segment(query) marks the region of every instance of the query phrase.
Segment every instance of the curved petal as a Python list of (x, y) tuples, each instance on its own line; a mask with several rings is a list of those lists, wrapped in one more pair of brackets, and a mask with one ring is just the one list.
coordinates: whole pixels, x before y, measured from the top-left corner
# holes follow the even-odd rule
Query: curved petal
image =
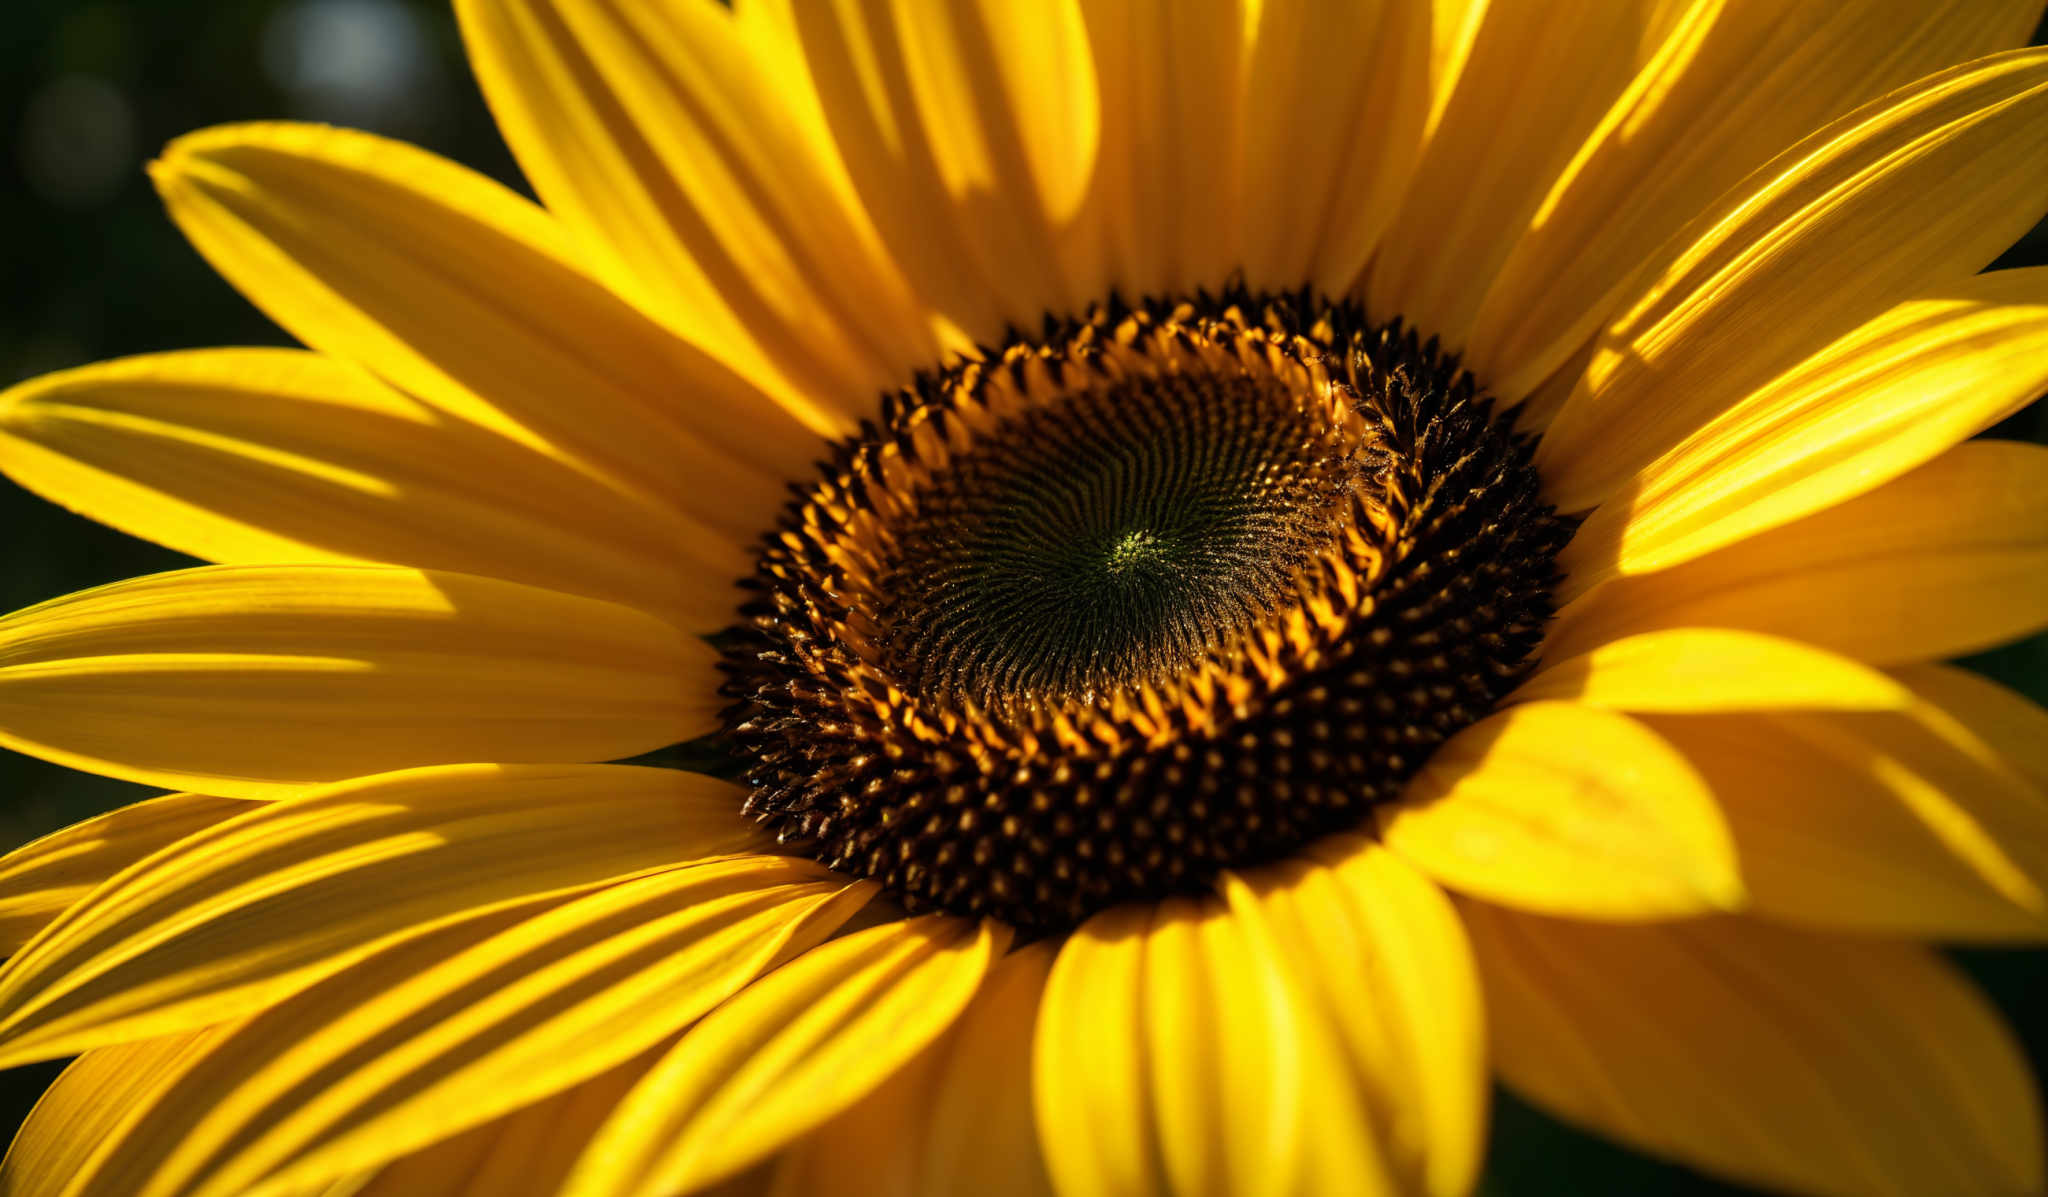
[(1333, 1024), (1305, 1001), (1305, 981), (1289, 973), (1280, 940), (1249, 895), (1239, 895), (1229, 907), (1213, 899), (1111, 909), (1086, 923), (1059, 950), (1040, 1015), (1034, 1065), (1037, 1120), (1051, 1173), (1061, 1194), (1228, 1194), (1255, 1197), (1323, 1188), (1333, 1192), (1372, 1194), (1398, 1191), (1375, 1136), (1358, 1132), (1372, 1122), (1367, 1102)]
[(1590, 514), (1559, 560), (1568, 572), (1559, 594), (1570, 599), (1609, 578), (1674, 566), (1861, 495), (1928, 463), (2048, 391), (2048, 267), (1987, 273), (1897, 306), (1774, 379), (1635, 476), (1625, 490)]
[(1536, 450), (1549, 493), (1562, 510), (1583, 510), (1610, 497), (1629, 477), (1786, 368), (1933, 281), (1958, 280), (1981, 269), (2035, 222), (2048, 192), (2048, 156), (2037, 152), (2048, 111), (2048, 51), (2036, 48), (1995, 55), (1932, 77), (1845, 116), (1759, 169), (1667, 243), (1665, 264), (1599, 339), (1587, 371)]
[(624, 606), (484, 578), (369, 566), (219, 566), (145, 577), (54, 600), (0, 619), (0, 744), (67, 765), (139, 782), (265, 799), (351, 776), (413, 766), (481, 760), (520, 762), (618, 759), (710, 731), (717, 705), (710, 647), (657, 619)]
[(720, 534), (751, 538), (780, 509), (785, 481), (807, 475), (821, 435), (851, 430), (844, 418), (821, 410), (788, 411), (582, 273), (561, 228), (542, 211), (491, 181), (423, 151), (363, 133), (317, 126), (258, 124), (211, 129), (173, 141), (151, 171), (173, 219), (218, 271), (289, 332), (313, 349), (359, 364), (419, 400), (562, 460), (637, 502), (684, 540)]
[(1646, 721), (1697, 770), (1713, 793), (1732, 838), (1753, 914), (1823, 930), (1966, 942), (2038, 942), (2048, 938), (2048, 904), (2040, 885), (2048, 879), (2048, 802), (1971, 761), (1899, 716), (1754, 715), (1658, 717)]
[(1924, 949), (1885, 942), (1807, 935), (1734, 918), (1627, 927), (1552, 920), (1466, 902), (1463, 906), (1484, 980), (1498, 1068), (1507, 1085), (1555, 1115), (1637, 1147), (1750, 1183), (1823, 1194), (2027, 1193), (2043, 1187), (2041, 1107), (2021, 1051), (1989, 1005), (1948, 965)]
[(881, 246), (845, 175), (814, 93), (799, 70), (786, 69), (787, 37), (709, 0), (462, 0), (456, 6), (472, 65), (508, 142), (545, 205), (571, 230), (606, 279), (735, 368), (773, 388), (807, 394), (855, 419), (868, 413), (878, 395), (939, 358), (930, 322)]
[(730, 536), (686, 538), (600, 484), (535, 450), (401, 394), (350, 364), (297, 350), (222, 348), (133, 357), (49, 375), (0, 394), (0, 468), (31, 491), (96, 520), (207, 560), (240, 564), (380, 562), (493, 576), (675, 613), (699, 627), (714, 628), (731, 619), (737, 594), (723, 582), (749, 572), (744, 542)]
[(1386, 845), (1447, 887), (1517, 907), (1596, 919), (1657, 919), (1737, 906), (1744, 900), (1735, 853), (1713, 795), (1684, 757), (1643, 725), (1618, 713), (1565, 703), (1541, 702), (1514, 706), (1467, 729), (1440, 747), (1410, 784), (1404, 796), (1380, 815)]
[(846, 1197), (918, 1197), (925, 1194), (971, 1193), (988, 1197), (1054, 1197), (1032, 1116), (1031, 1063), (1034, 1025), (1056, 945), (1042, 940), (1005, 958), (992, 969), (986, 985), (954, 1025), (922, 1056), (865, 1099), (789, 1148), (773, 1166), (772, 1197), (804, 1197), (827, 1192)]
[(1462, 349), (1489, 284), (1556, 179), (1643, 62), (1649, 60), (1687, 7), (1684, 3), (1614, 3), (1610, 0), (1561, 0), (1545, 4), (1491, 3), (1487, 7), (1399, 210), (1363, 282), (1367, 309), (1436, 335), (1448, 349)]
[(1867, 101), (1957, 63), (2025, 44), (2041, 12), (2037, 0), (1794, 0), (1771, 4), (1698, 4), (1602, 120), (1537, 211), (1488, 291), (1474, 326), (1465, 363), (1498, 395), (1511, 400), (1531, 392), (1607, 319), (1635, 271), (1690, 218), (1780, 150)]
[(1952, 741), (1956, 728), (1966, 733), (1963, 747), (1981, 761), (1985, 759), (1968, 740), (1996, 754), (1992, 766), (2009, 765), (2043, 791), (2048, 793), (2048, 712), (2024, 695), (1968, 671), (1946, 665), (1922, 664), (1895, 670), (1893, 675), (1926, 705), (1940, 711), (1950, 726)]
[(152, 1101), (223, 1040), (232, 1023), (219, 1027), (95, 1049), (74, 1060), (43, 1094), (15, 1134), (0, 1169), (0, 1192), (50, 1197), (72, 1194), (93, 1157), (125, 1133)]
[(2048, 628), (2048, 447), (2013, 442), (1972, 441), (1869, 493), (1668, 569), (1612, 579), (1563, 609), (1542, 652), (1548, 660), (1588, 651), (1608, 641), (1680, 626), (1737, 628), (1794, 640), (1859, 660), (1884, 665), (1960, 656)]
[(872, 887), (845, 887), (816, 865), (791, 858), (740, 857), (629, 879), (535, 915), (424, 967), (402, 972), (391, 965), (410, 945), (373, 957), (251, 1018), (156, 1102), (99, 1172), (110, 1191), (214, 1197), (282, 1196), (390, 1161), (597, 1076), (659, 1045), (770, 968), (821, 941), (866, 899)]
[(0, 1062), (10, 1065), (214, 1022), (275, 1001), (426, 925), (664, 865), (759, 846), (758, 831), (738, 812), (738, 793), (728, 784), (676, 771), (619, 766), (457, 766), (358, 779), (300, 799), (270, 804), (185, 838), (124, 872), (61, 916), (0, 974)]
[[(1476, 972), (1457, 913), (1444, 893), (1392, 852), (1362, 837), (1340, 835), (1313, 848), (1315, 859), (1260, 869), (1227, 888), (1232, 904), (1251, 910), (1271, 928), (1286, 964), (1300, 984), (1296, 999), (1299, 1016), (1328, 1018), (1350, 1059), (1351, 1075), (1335, 1079), (1359, 1089), (1400, 1191), (1459, 1197), (1471, 1191), (1479, 1175), (1486, 1138), (1488, 1087), (1484, 1021)], [(1308, 1137), (1355, 1138), (1367, 1132), (1324, 1113), (1351, 1105), (1312, 1093), (1307, 1100), (1326, 1121)], [(1333, 1169), (1327, 1164), (1311, 1169), (1320, 1184), (1339, 1192)]]
[(996, 339), (1007, 323), (1035, 329), (1047, 311), (1073, 311), (1099, 295), (1099, 242), (1086, 201), (1101, 134), (1094, 66), (1078, 0), (1058, 0), (1024, 7), (981, 0), (836, 0), (791, 5), (805, 64), (849, 173), (894, 257), (922, 296), (978, 340)]
[(170, 844), (256, 807), (250, 801), (196, 794), (174, 794), (138, 802), (63, 828), (0, 857), (0, 955), (13, 955), (59, 913), (76, 903), (107, 879)]
[(1758, 709), (1838, 708), (1845, 709), (1899, 709), (1911, 704), (1910, 694), (1880, 671), (1790, 639), (1753, 632), (1710, 627), (1683, 627), (1636, 633), (1619, 639), (1595, 641), (1584, 651), (1542, 668), (1511, 696), (1518, 701), (1565, 699), (1594, 706), (1641, 712), (1717, 712)]
[(930, 915), (885, 924), (816, 947), (731, 999), (690, 1030), (628, 1096), (589, 1144), (564, 1191), (570, 1197), (680, 1193), (734, 1175), (867, 1097), (956, 1022), (1008, 942), (1008, 931), (990, 923), (979, 928), (948, 916)]

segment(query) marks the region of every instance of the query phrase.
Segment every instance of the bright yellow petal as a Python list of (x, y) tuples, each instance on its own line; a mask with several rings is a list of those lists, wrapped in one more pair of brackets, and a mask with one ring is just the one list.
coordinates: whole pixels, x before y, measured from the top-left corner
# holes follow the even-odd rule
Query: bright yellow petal
[(702, 734), (714, 727), (717, 704), (710, 647), (652, 616), (614, 604), (484, 578), (371, 566), (218, 566), (140, 578), (57, 599), (0, 619), (0, 744), (70, 766), (149, 784), (241, 797), (272, 798), (350, 776), (420, 765), (482, 760), (522, 761), (616, 760)]
[(381, 943), (437, 920), (680, 861), (759, 846), (758, 831), (738, 811), (738, 790), (725, 783), (677, 771), (617, 766), (478, 766), (429, 769), (346, 782), (308, 797), (271, 804), (176, 842), (73, 906), (0, 972), (0, 1059), (8, 1065), (69, 1054), (96, 1045), (205, 1025), (262, 1006), (349, 965)]
[[(2039, 788), (2048, 792), (2048, 712), (2027, 697), (1978, 675), (1952, 666), (1925, 664), (1895, 670), (1893, 675), (1924, 703), (1942, 713), (1951, 723), (1943, 729), (1950, 739), (1985, 763), (2010, 765)], [(1986, 760), (1976, 744), (1996, 755), (1996, 760)], [(1959, 738), (1957, 728), (1967, 733)]]
[(1692, 626), (1646, 632), (1596, 643), (1587, 650), (1544, 667), (1514, 693), (1516, 701), (1568, 700), (1589, 705), (1641, 712), (1713, 712), (1758, 709), (1838, 708), (1845, 709), (1895, 709), (1910, 705), (1910, 694), (1882, 673), (1844, 657), (1791, 640), (1755, 632)]
[[(1611, 0), (1560, 0), (1546, 4), (1490, 3), (1398, 214), (1385, 236), (1364, 283), (1368, 311), (1401, 318), (1453, 349), (1463, 348), (1487, 287), (1561, 171), (1641, 65), (1652, 55), (1686, 5), (1679, 3), (1615, 3)], [(1259, 113), (1260, 119), (1287, 120), (1279, 114)]]
[(65, 1192), (93, 1155), (134, 1123), (149, 1104), (224, 1038), (229, 1026), (96, 1049), (77, 1058), (45, 1091), (15, 1135), (0, 1169), (0, 1193), (53, 1197)]
[[(1253, 903), (1279, 943), (1289, 969), (1304, 982), (1296, 997), (1298, 1016), (1328, 1018), (1348, 1053), (1351, 1074), (1337, 1079), (1357, 1089), (1393, 1172), (1404, 1180), (1397, 1191), (1456, 1197), (1469, 1193), (1478, 1176), (1486, 1137), (1488, 1078), (1477, 976), (1457, 914), (1446, 896), (1394, 853), (1362, 837), (1342, 836), (1323, 841), (1312, 851), (1316, 858), (1258, 870), (1228, 892), (1234, 903)], [(1310, 1094), (1311, 1139), (1355, 1140), (1367, 1133), (1336, 1118), (1361, 1103)], [(1311, 1170), (1332, 1191), (1342, 1191), (1328, 1165)]]
[(1544, 201), (1488, 292), (1470, 338), (1466, 364), (1503, 399), (1526, 395), (1605, 322), (1632, 277), (1671, 234), (1754, 168), (1828, 122), (1897, 87), (1978, 56), (2025, 44), (2040, 14), (2039, 0), (1805, 0), (1772, 4), (1700, 3), (1609, 111)]
[(730, 621), (736, 602), (729, 581), (748, 572), (744, 541), (727, 537), (677, 538), (668, 525), (589, 478), (534, 450), (401, 394), (347, 363), (292, 349), (195, 350), (130, 358), (45, 376), (0, 395), (0, 467), (25, 487), (81, 514), (201, 558), (228, 563), (380, 562), (487, 575), (676, 613), (708, 631)]
[(174, 141), (151, 170), (173, 218), (218, 271), (289, 332), (314, 349), (357, 363), (422, 401), (549, 453), (638, 502), (685, 541), (719, 533), (748, 539), (773, 519), (788, 480), (803, 476), (818, 450), (817, 435), (847, 430), (841, 418), (812, 410), (792, 414), (582, 272), (563, 230), (541, 210), (479, 175), (401, 143), (328, 127), (264, 124), (211, 129)]
[[(1242, 184), (1245, 188), (1241, 263), (1249, 286), (1286, 291), (1307, 282), (1320, 291), (1340, 295), (1350, 289), (1392, 217), (1421, 152), (1429, 101), (1429, 12), (1419, 4), (1368, 0), (1333, 6), (1310, 0), (1266, 0), (1255, 13), (1246, 78)], [(1278, 114), (1316, 112), (1312, 120), (1281, 118)]]
[(1261, 1195), (1318, 1190), (1365, 1194), (1396, 1191), (1371, 1128), (1371, 1110), (1332, 1022), (1314, 1005), (1305, 979), (1289, 973), (1282, 937), (1262, 915), (1257, 896), (1239, 891), (1228, 906), (1213, 899), (1118, 908), (1097, 916), (1062, 944), (1041, 1012), (1034, 1065), (1038, 1128), (1059, 1193), (1076, 1197), (1154, 1194)]
[(1735, 918), (1628, 927), (1557, 921), (1467, 902), (1463, 907), (1484, 978), (1497, 1067), (1509, 1087), (1561, 1118), (1649, 1151), (1749, 1183), (1818, 1194), (2032, 1194), (2043, 1187), (2041, 1107), (2019, 1047), (1991, 1008), (1952, 968), (1924, 949), (1876, 941), (1806, 935)]
[(1053, 1197), (1033, 1121), (1031, 1069), (1034, 1024), (1056, 943), (1043, 940), (1002, 960), (957, 1023), (922, 1056), (866, 1098), (786, 1151), (774, 1166), (774, 1197), (805, 1197), (828, 1192), (844, 1197), (909, 1197), (955, 1193), (999, 1197)]
[(627, 1091), (659, 1056), (651, 1051), (586, 1082), (401, 1159), (381, 1169), (347, 1197), (499, 1197), (522, 1192), (545, 1194), (556, 1192), (588, 1139)]
[(1561, 559), (1569, 574), (1560, 594), (1572, 598), (1611, 576), (1641, 573), (1678, 564), (1875, 489), (1929, 461), (2024, 406), (2048, 388), (2048, 268), (1983, 274), (1892, 309), (1781, 375), (1636, 475), (1624, 491), (1590, 515)]
[(1543, 652), (1553, 660), (1614, 639), (1677, 626), (1738, 628), (1792, 639), (1866, 662), (1892, 664), (1964, 655), (2048, 627), (2048, 448), (2015, 442), (1973, 441), (1868, 494), (1674, 567), (1611, 580), (1563, 608)]
[(938, 358), (930, 325), (860, 211), (808, 82), (781, 64), (727, 7), (704, 0), (622, 4), (585, 0), (463, 0), (457, 6), (471, 62), (511, 149), (548, 209), (563, 221), (602, 276), (742, 373), (788, 395), (803, 395), (855, 418), (867, 414), (877, 395)]
[(142, 1194), (277, 1197), (382, 1164), (586, 1081), (662, 1043), (767, 970), (823, 940), (871, 894), (869, 885), (847, 886), (813, 863), (785, 857), (740, 857), (633, 878), (542, 912), (422, 970), (400, 974), (377, 955), (256, 1016), (222, 1043), (212, 1061), (194, 1069), (128, 1134), (100, 1182)]
[(2048, 937), (2048, 904), (2037, 881), (2048, 880), (2048, 802), (1980, 767), (1898, 715), (1753, 715), (1664, 717), (1647, 720), (1706, 779), (1728, 827), (1754, 913), (1823, 930), (1957, 941), (2040, 941)]
[(1736, 906), (1744, 898), (1733, 846), (1712, 795), (1683, 757), (1643, 725), (1618, 713), (1565, 703), (1540, 702), (1512, 707), (1460, 733), (1435, 751), (1402, 798), (1380, 816), (1386, 845), (1449, 888), (1528, 909), (1598, 919), (1662, 918)]
[(686, 1191), (741, 1172), (868, 1096), (955, 1023), (1008, 941), (1007, 929), (933, 915), (884, 924), (817, 947), (740, 993), (694, 1027), (627, 1097), (591, 1142), (564, 1192), (571, 1197), (669, 1194)]
[(1035, 328), (1046, 311), (1070, 310), (1101, 295), (1087, 293), (1099, 272), (1099, 238), (1077, 227), (1101, 140), (1095, 74), (1078, 0), (1054, 0), (1026, 7), (978, 0), (920, 3), (909, 0), (834, 0), (792, 5), (804, 62), (851, 178), (893, 255), (921, 295), (977, 339), (998, 339), (1006, 321)]
[(254, 808), (250, 801), (195, 794), (173, 794), (128, 805), (54, 832), (0, 857), (0, 955), (13, 955), (49, 921), (112, 876), (171, 843)]
[(2048, 193), (2048, 156), (2039, 152), (2042, 123), (2048, 116), (2048, 50), (2030, 49), (1992, 56), (1930, 78), (1845, 116), (1780, 156), (1706, 210), (1668, 244), (1665, 264), (1601, 336), (1585, 375), (1536, 451), (1549, 493), (1564, 510), (1583, 510), (1610, 497), (1629, 477), (1792, 364), (1931, 284), (1944, 285), (1978, 271), (2033, 224)]

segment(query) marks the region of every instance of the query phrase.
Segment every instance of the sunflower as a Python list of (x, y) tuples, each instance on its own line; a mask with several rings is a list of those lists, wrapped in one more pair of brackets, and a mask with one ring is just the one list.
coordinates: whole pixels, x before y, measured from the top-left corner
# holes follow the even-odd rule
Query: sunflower
[(21, 485), (110, 525), (216, 563), (62, 597), (0, 620), (0, 743), (62, 764), (175, 791), (66, 829), (0, 859), (0, 1066), (76, 1056), (24, 1125), (0, 1174), (10, 1193), (127, 1195), (869, 1193), (1467, 1194), (1479, 1178), (1491, 1077), (1563, 1120), (1742, 1182), (1812, 1193), (2040, 1193), (2041, 1104), (2012, 1036), (1928, 942), (2037, 943), (2048, 937), (2048, 712), (1943, 660), (2048, 627), (2048, 448), (1972, 438), (2048, 387), (2048, 270), (1980, 271), (2048, 207), (2048, 51), (2023, 49), (2040, 0), (1627, 3), (941, 3), (457, 0), (475, 73), (542, 206), (426, 152), (358, 132), (280, 123), (211, 129), (173, 142), (152, 172), (172, 217), (207, 260), (307, 349), (211, 349), (120, 360), (32, 380), (0, 397), (0, 463)]

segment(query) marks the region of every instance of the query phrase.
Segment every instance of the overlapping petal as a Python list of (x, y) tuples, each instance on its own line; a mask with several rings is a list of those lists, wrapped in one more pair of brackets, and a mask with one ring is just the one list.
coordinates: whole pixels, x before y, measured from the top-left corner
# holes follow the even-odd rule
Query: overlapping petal
[(432, 924), (665, 865), (758, 847), (758, 831), (739, 814), (732, 786), (678, 771), (618, 766), (456, 766), (359, 779), (299, 799), (264, 805), (179, 841), (92, 892), (0, 970), (0, 1060), (13, 1064), (65, 1055), (105, 1043), (189, 1029), (267, 1005), (357, 961), (380, 945)]
[(1894, 664), (1965, 655), (2048, 627), (2048, 448), (2015, 442), (1979, 441), (1967, 443), (1867, 494), (1667, 569), (1611, 579), (1562, 609), (1543, 651), (1549, 660), (1592, 651), (1609, 641), (1690, 626), (1733, 628), (1789, 639), (1867, 662)]
[(2048, 50), (2030, 49), (1995, 55), (1936, 75), (1859, 109), (1784, 152), (1693, 220), (1669, 245), (1641, 291), (1601, 333), (1586, 372), (1546, 432), (1536, 454), (1551, 497), (1565, 510), (1582, 510), (1613, 496), (1633, 474), (1788, 367), (1912, 295), (1977, 272), (2035, 222), (2048, 192), (2048, 156), (2038, 153), (2041, 123), (2048, 118)]
[(1635, 1146), (1750, 1183), (1819, 1194), (2029, 1193), (2044, 1185), (2041, 1105), (2019, 1048), (1987, 1003), (1930, 950), (1878, 940), (1803, 934), (1731, 917), (1623, 927), (1549, 919), (1466, 902), (1462, 907), (1485, 982), (1495, 1056), (1506, 1084), (1552, 1113)]
[(764, 972), (825, 938), (870, 895), (872, 887), (846, 885), (810, 862), (781, 857), (739, 857), (632, 878), (538, 913), (440, 959), (402, 970), (394, 962), (414, 955), (403, 944), (257, 1015), (221, 1042), (215, 1054), (178, 1081), (127, 1134), (99, 1183), (143, 1194), (283, 1195), (379, 1165), (593, 1078), (654, 1048)]
[(1382, 836), (1389, 847), (1450, 888), (1523, 908), (1596, 919), (1662, 918), (1735, 907), (1743, 896), (1735, 850), (1710, 790), (1681, 754), (1641, 724), (1619, 713), (1569, 703), (1535, 702), (1515, 706), (1472, 726), (1437, 749), (1398, 801), (1381, 815)]
[(1009, 931), (993, 923), (976, 926), (948, 916), (930, 915), (892, 922), (840, 938), (797, 958), (727, 1002), (696, 1026), (637, 1084), (591, 1141), (563, 1192), (571, 1197), (646, 1197), (691, 1190), (740, 1173), (868, 1096), (916, 1058), (961, 1016), (1008, 943)]
[(1789, 639), (1750, 631), (1691, 626), (1635, 633), (1612, 640), (1597, 640), (1574, 656), (1556, 656), (1514, 693), (1520, 701), (1569, 700), (1593, 706), (1641, 712), (1713, 712), (1758, 709), (1899, 709), (1911, 704), (1909, 693), (1881, 672), (1845, 657)]
[(398, 392), (351, 364), (302, 351), (228, 348), (133, 357), (45, 376), (0, 395), (0, 467), (19, 483), (74, 511), (203, 559), (235, 564), (379, 562), (485, 575), (628, 603), (677, 616), (704, 630), (721, 626), (737, 603), (728, 583), (749, 564), (740, 539), (724, 535), (677, 536), (675, 527), (545, 453)]
[(482, 760), (521, 762), (619, 759), (709, 731), (717, 704), (709, 646), (654, 617), (625, 606), (479, 577), (370, 566), (219, 566), (145, 577), (58, 599), (0, 619), (0, 744), (79, 768), (149, 784), (251, 798), (277, 797), (341, 778), (412, 766)]

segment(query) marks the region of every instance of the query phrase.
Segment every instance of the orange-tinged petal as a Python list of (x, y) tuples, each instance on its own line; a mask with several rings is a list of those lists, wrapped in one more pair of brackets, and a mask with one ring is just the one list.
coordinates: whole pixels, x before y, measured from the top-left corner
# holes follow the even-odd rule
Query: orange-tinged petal
[(0, 955), (13, 955), (51, 920), (117, 873), (170, 844), (254, 808), (250, 801), (196, 794), (174, 794), (134, 803), (61, 829), (0, 857)]
[(1683, 627), (1644, 632), (1595, 643), (1577, 655), (1563, 658), (1539, 671), (1514, 693), (1517, 700), (1569, 700), (1594, 706), (1645, 712), (1711, 712), (1757, 709), (1835, 708), (1848, 709), (1895, 709), (1910, 705), (1910, 694), (1881, 672), (1847, 658), (1785, 638), (1755, 632), (1709, 627)]
[(1772, 4), (1700, 3), (1608, 112), (1544, 201), (1485, 296), (1465, 361), (1496, 395), (1512, 399), (1528, 393), (1606, 320), (1633, 276), (1666, 238), (1751, 170), (1829, 121), (1895, 88), (1978, 56), (2025, 44), (2041, 12), (2038, 0), (1786, 0)]
[(0, 397), (0, 467), (22, 485), (74, 511), (188, 554), (228, 564), (379, 562), (486, 575), (673, 612), (707, 631), (729, 620), (737, 599), (729, 583), (749, 567), (742, 539), (724, 536), (679, 537), (672, 526), (548, 455), (403, 394), (348, 363), (293, 349), (217, 349), (146, 355), (65, 371), (22, 384)]
[(825, 938), (870, 895), (872, 886), (846, 886), (814, 863), (756, 855), (677, 868), (626, 880), (543, 911), (413, 972), (401, 974), (377, 955), (254, 1017), (220, 1044), (214, 1063), (197, 1066), (126, 1135), (118, 1155), (103, 1167), (101, 1183), (143, 1194), (280, 1197), (375, 1167), (586, 1081), (655, 1047), (762, 973)]
[(619, 759), (710, 731), (717, 706), (710, 646), (650, 615), (620, 605), (479, 577), (374, 566), (216, 566), (140, 578), (57, 599), (0, 619), (0, 744), (67, 765), (139, 782), (239, 797), (272, 798), (343, 778), (404, 767), (481, 760), (520, 762)]
[(758, 832), (738, 811), (738, 792), (728, 784), (676, 771), (619, 766), (478, 766), (425, 769), (350, 781), (303, 798), (268, 804), (181, 840), (113, 879), (66, 912), (0, 972), (0, 1058), (10, 1064), (65, 1055), (101, 1044), (188, 1029), (261, 1007), (350, 965), (378, 946), (426, 926), (550, 892), (571, 891), (629, 873), (759, 846)]
[(1893, 675), (1922, 701), (1943, 714), (1950, 722), (1945, 731), (1954, 743), (1960, 730), (1964, 748), (1978, 756), (1976, 744), (1997, 755), (1994, 764), (2008, 764), (2048, 793), (2048, 711), (2020, 693), (1960, 668), (1934, 664), (1923, 664), (1895, 670)]
[(2048, 448), (2014, 442), (1970, 441), (1868, 494), (1673, 567), (1609, 580), (1562, 609), (1543, 651), (1548, 660), (1588, 651), (1610, 640), (1686, 626), (1736, 628), (1791, 639), (1861, 661), (1892, 664), (1955, 656), (1984, 649), (2048, 627)]
[(151, 171), (174, 220), (219, 272), (288, 331), (312, 348), (360, 364), (409, 395), (560, 459), (643, 506), (681, 539), (756, 535), (780, 506), (786, 481), (803, 476), (818, 450), (817, 436), (851, 429), (841, 416), (816, 410), (791, 412), (588, 276), (575, 264), (576, 248), (545, 212), (482, 176), (403, 143), (323, 126), (260, 124), (214, 128), (174, 141)]
[(1991, 56), (1932, 77), (1850, 113), (1779, 156), (1711, 206), (1668, 243), (1665, 264), (1601, 335), (1586, 373), (1536, 450), (1551, 495), (1564, 510), (1583, 510), (1612, 496), (1630, 476), (1788, 367), (1915, 292), (1975, 273), (2033, 224), (2048, 193), (2048, 155), (2039, 154), (2042, 121), (2048, 118), (2048, 50), (2028, 49)]
[(1467, 729), (1438, 749), (1380, 821), (1385, 844), (1451, 889), (1528, 909), (1596, 919), (1655, 919), (1737, 906), (1744, 896), (1733, 845), (1707, 785), (1679, 753), (1643, 725), (1619, 713), (1566, 703), (1540, 702), (1514, 706)]
[(2018, 1045), (1990, 1007), (1953, 968), (1925, 949), (1881, 941), (1803, 934), (1733, 917), (1630, 927), (1559, 921), (1466, 902), (1463, 907), (1484, 981), (1497, 1067), (1509, 1087), (1556, 1115), (1634, 1146), (1749, 1183), (1819, 1194), (2033, 1193), (2044, 1185), (2041, 1105)]
[(591, 1141), (564, 1191), (571, 1196), (685, 1192), (739, 1173), (868, 1096), (954, 1024), (1005, 947), (1010, 933), (992, 923), (977, 927), (947, 916), (931, 915), (884, 924), (816, 947), (731, 999), (689, 1031), (632, 1091)]

